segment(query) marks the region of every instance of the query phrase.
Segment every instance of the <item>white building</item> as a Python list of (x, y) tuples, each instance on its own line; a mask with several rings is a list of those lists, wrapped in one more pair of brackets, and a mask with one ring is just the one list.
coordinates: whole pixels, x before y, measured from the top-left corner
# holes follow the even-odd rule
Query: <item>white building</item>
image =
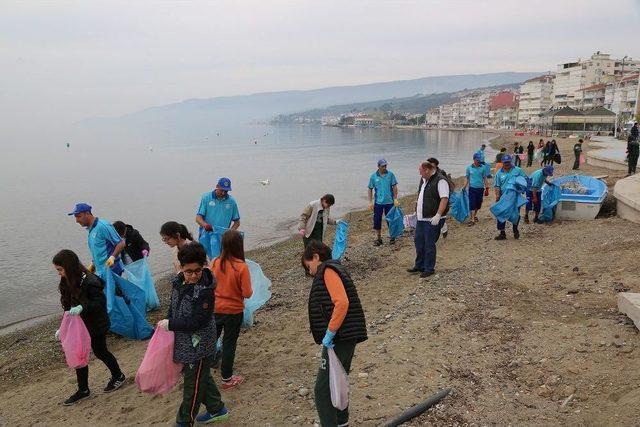
[(605, 89), (604, 98), (604, 107), (619, 115), (619, 123), (625, 122), (631, 119), (636, 115), (640, 114), (638, 110), (638, 92), (639, 78), (640, 74), (636, 74), (628, 75), (615, 83), (608, 84)]
[(526, 81), (521, 85), (519, 90), (520, 94), (519, 98), (518, 125), (536, 127), (540, 122), (540, 115), (551, 108), (552, 103), (553, 81), (553, 76), (549, 75), (544, 75)]
[(439, 126), (439, 108), (432, 108), (426, 111), (426, 125), (434, 127)]
[(624, 59), (612, 59), (610, 54), (602, 53), (598, 51), (592, 55), (589, 59), (559, 64), (556, 71), (553, 86), (553, 97), (552, 101), (554, 109), (566, 106), (574, 108), (583, 108), (583, 90), (594, 85), (613, 82), (616, 77), (620, 78), (640, 70), (640, 61), (625, 57)]

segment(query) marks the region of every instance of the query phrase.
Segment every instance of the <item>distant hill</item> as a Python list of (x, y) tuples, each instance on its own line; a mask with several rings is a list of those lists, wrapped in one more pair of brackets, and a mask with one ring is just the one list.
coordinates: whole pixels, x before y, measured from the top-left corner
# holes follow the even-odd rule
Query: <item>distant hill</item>
[(541, 74), (537, 72), (504, 72), (501, 73), (438, 76), (409, 80), (375, 83), (361, 85), (333, 87), (319, 89), (261, 93), (241, 96), (233, 96), (199, 99), (191, 99), (176, 103), (149, 108), (120, 117), (84, 120), (83, 124), (100, 124), (114, 122), (133, 124), (150, 125), (156, 123), (164, 126), (177, 125), (190, 125), (191, 123), (240, 121), (244, 122), (269, 120), (279, 114), (285, 114), (343, 104), (358, 103), (387, 99), (460, 91), (460, 90), (519, 83)]
[[(304, 117), (308, 119), (319, 120), (325, 116), (337, 116), (348, 113), (355, 112), (396, 111), (406, 114), (423, 114), (428, 109), (458, 100), (461, 94), (472, 91), (470, 90), (464, 90), (462, 91), (438, 93), (426, 95), (417, 95), (410, 97), (394, 98), (363, 102), (337, 105), (288, 114), (282, 114), (277, 117), (275, 122), (292, 122), (299, 117)], [(506, 84), (504, 85), (493, 86), (473, 89), (492, 90), (503, 90), (516, 89), (519, 84)]]

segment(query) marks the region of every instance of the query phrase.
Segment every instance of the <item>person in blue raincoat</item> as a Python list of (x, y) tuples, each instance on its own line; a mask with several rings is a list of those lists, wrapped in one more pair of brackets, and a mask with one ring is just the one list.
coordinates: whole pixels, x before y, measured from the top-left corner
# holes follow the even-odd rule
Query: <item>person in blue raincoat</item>
[(228, 194), (231, 190), (231, 182), (229, 178), (224, 177), (220, 178), (214, 191), (203, 194), (196, 216), (196, 222), (203, 230), (211, 232), (215, 226), (232, 229), (238, 229), (240, 225), (240, 216), (237, 204), (234, 198)]
[[(496, 200), (496, 202), (500, 200), (501, 196), (508, 190), (513, 190), (515, 187), (515, 178), (520, 177), (527, 178), (527, 176), (521, 168), (513, 165), (513, 157), (508, 154), (502, 156), (503, 167), (497, 171), (494, 181), (494, 185)], [(499, 232), (498, 236), (495, 237), (495, 240), (506, 240), (505, 226), (507, 222), (502, 222), (498, 220), (497, 223), (497, 228)], [(514, 239), (519, 239), (520, 235), (518, 228), (519, 221), (519, 217), (512, 225), (513, 229)]]
[(121, 275), (123, 271), (123, 266), (120, 255), (126, 245), (125, 240), (121, 238), (111, 223), (93, 215), (91, 206), (85, 203), (77, 203), (73, 211), (68, 214), (74, 216), (77, 223), (88, 230), (88, 245), (92, 260), (88, 268), (92, 272), (101, 272), (105, 266), (111, 268), (114, 273)]
[[(531, 198), (534, 214), (533, 222), (539, 223), (538, 219), (541, 209), (541, 204), (542, 188), (543, 184), (554, 185), (547, 178), (553, 176), (554, 170), (554, 166), (548, 165), (532, 173), (531, 178), (532, 182), (531, 187)], [(529, 223), (528, 211), (525, 215), (525, 223)]]

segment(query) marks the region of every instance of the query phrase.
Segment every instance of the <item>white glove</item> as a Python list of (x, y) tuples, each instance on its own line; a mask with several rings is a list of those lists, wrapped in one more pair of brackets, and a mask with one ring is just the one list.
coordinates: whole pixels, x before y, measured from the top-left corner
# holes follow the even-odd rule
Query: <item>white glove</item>
[(441, 219), (441, 215), (438, 213), (436, 213), (432, 218), (430, 222), (431, 222), (431, 225), (436, 226), (438, 225)]
[(60, 331), (58, 328), (55, 332), (54, 336), (56, 340), (57, 340), (61, 339), (59, 337)]
[(167, 319), (163, 319), (158, 322), (158, 327), (159, 327), (167, 331), (170, 329), (168, 329), (169, 325), (169, 320)]

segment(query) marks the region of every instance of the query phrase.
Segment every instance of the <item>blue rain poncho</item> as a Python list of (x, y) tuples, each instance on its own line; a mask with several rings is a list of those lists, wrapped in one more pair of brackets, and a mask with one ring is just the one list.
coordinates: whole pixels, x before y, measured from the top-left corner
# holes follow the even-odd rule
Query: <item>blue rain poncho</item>
[(105, 282), (105, 287), (104, 291), (107, 299), (107, 310), (110, 320), (110, 331), (119, 335), (130, 338), (141, 340), (149, 337), (153, 334), (153, 329), (146, 320), (145, 316), (146, 310), (146, 295), (143, 289), (142, 289), (135, 284), (117, 275), (111, 270), (107, 268), (103, 268), (98, 274)]
[(160, 304), (155, 287), (154, 281), (150, 271), (147, 259), (144, 257), (139, 260), (124, 266), (124, 272), (122, 276), (139, 287), (145, 292), (146, 300), (146, 310), (154, 310), (159, 308)]
[(559, 186), (555, 185), (551, 185), (545, 184), (542, 189), (541, 212), (538, 219), (542, 222), (549, 222), (553, 220), (554, 214), (554, 207), (559, 203), (561, 195), (561, 190)]
[(402, 209), (398, 206), (399, 207), (394, 206), (390, 210), (386, 216), (386, 220), (388, 225), (389, 234), (391, 238), (396, 238), (402, 235), (404, 231), (404, 220), (403, 222), (404, 215)]
[(526, 198), (520, 193), (514, 190), (506, 190), (501, 196), (498, 202), (494, 203), (490, 208), (491, 212), (498, 221), (503, 222), (508, 221), (512, 223), (517, 223), (520, 216), (520, 207), (526, 204)]
[(469, 200), (468, 191), (464, 188), (459, 191), (451, 193), (449, 201), (450, 205), (450, 213), (458, 222), (463, 223), (468, 217), (470, 213), (469, 204)]
[(347, 222), (343, 221), (339, 221), (336, 226), (333, 248), (332, 249), (332, 259), (340, 260), (344, 253), (347, 247), (348, 235), (348, 231), (349, 227)]
[(249, 328), (253, 326), (254, 320), (254, 315), (255, 311), (262, 307), (271, 298), (271, 293), (270, 289), (271, 285), (271, 281), (265, 276), (260, 266), (255, 262), (248, 259), (245, 261), (249, 269), (251, 279), (252, 295), (250, 298), (244, 300), (244, 307), (242, 327)]

